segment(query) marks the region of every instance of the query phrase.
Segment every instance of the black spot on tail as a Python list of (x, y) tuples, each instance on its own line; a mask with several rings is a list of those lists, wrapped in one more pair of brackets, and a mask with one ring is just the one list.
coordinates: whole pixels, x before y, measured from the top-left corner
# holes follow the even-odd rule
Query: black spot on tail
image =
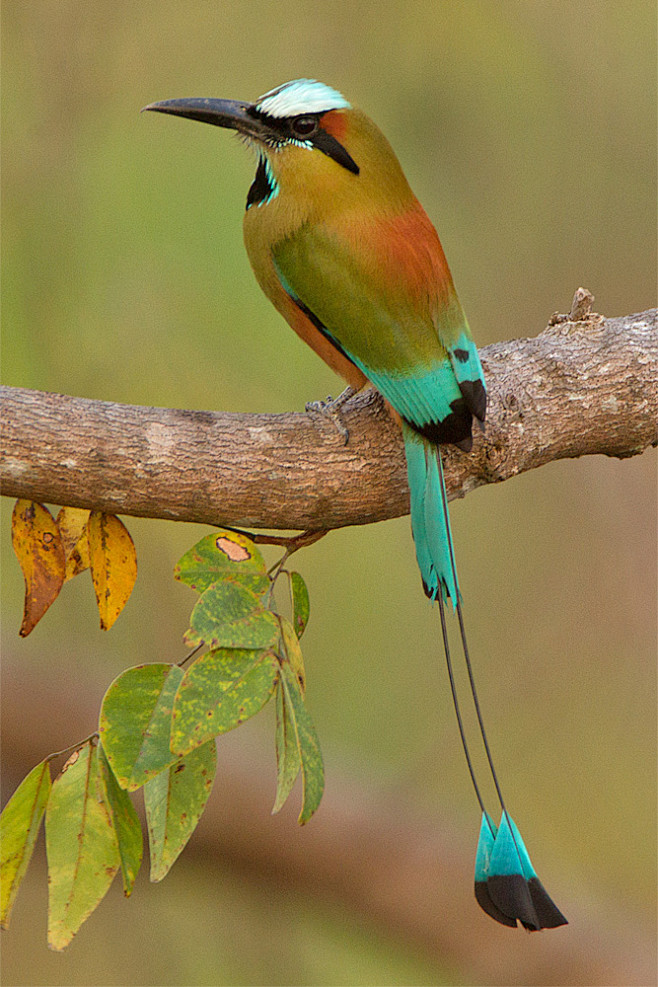
[(475, 896), (478, 903), (483, 910), (492, 918), (501, 924), (511, 927), (516, 928), (517, 924), (516, 920), (508, 917), (498, 909), (489, 896), (486, 881), (475, 881)]
[(534, 907), (541, 924), (541, 928), (553, 928), (568, 924), (568, 921), (560, 911), (550, 897), (541, 883), (538, 878), (534, 877), (528, 881), (528, 886)]
[(486, 393), (482, 380), (478, 379), (474, 381), (465, 381), (459, 382), (459, 387), (467, 407), (475, 418), (482, 422), (485, 420), (487, 400)]
[(443, 444), (455, 444), (465, 451), (469, 451), (472, 445), (472, 423), (473, 415), (463, 397), (452, 402), (450, 406), (452, 412), (442, 420), (426, 423), (421, 426), (414, 422), (406, 420), (410, 427), (425, 438), (436, 445)]
[(509, 918), (521, 921), (525, 928), (532, 931), (540, 930), (541, 925), (534, 906), (527, 883), (522, 874), (512, 874), (510, 875), (492, 875), (487, 880), (487, 890), (490, 898), (496, 907)]
[(509, 927), (515, 927), (518, 920), (528, 931), (536, 931), (545, 928), (555, 928), (569, 923), (554, 903), (536, 876), (527, 881), (520, 873), (511, 875), (492, 875), (485, 881), (475, 881), (475, 896), (481, 908), (494, 920)]

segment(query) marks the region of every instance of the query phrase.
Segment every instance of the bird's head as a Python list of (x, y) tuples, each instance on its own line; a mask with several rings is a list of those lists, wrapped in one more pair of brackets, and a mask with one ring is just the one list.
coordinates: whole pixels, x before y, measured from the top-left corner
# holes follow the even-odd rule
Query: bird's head
[(382, 194), (406, 197), (408, 186), (392, 148), (377, 126), (361, 111), (353, 107), (339, 92), (315, 80), (299, 79), (284, 84), (266, 93), (253, 103), (236, 100), (205, 98), (172, 99), (150, 104), (143, 109), (185, 117), (236, 131), (244, 141), (258, 150), (259, 164), (256, 179), (250, 191), (247, 207), (268, 204), (282, 191), (299, 195), (345, 195)]

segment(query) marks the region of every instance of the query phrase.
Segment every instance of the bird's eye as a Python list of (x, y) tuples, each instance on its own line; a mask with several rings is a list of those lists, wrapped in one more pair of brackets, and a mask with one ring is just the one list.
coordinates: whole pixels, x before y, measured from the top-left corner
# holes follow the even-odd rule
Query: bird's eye
[(296, 135), (307, 137), (314, 133), (317, 128), (317, 121), (315, 117), (309, 116), (299, 116), (292, 121), (292, 128)]

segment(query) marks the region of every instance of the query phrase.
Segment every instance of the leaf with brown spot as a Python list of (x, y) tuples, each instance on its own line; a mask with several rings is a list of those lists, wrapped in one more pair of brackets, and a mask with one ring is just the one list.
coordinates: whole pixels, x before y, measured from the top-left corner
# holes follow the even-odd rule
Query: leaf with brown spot
[(58, 513), (56, 520), (60, 533), (65, 556), (65, 581), (69, 580), (90, 567), (87, 526), (90, 510), (68, 507), (62, 507)]
[(77, 931), (106, 894), (121, 864), (116, 833), (100, 782), (98, 768), (98, 747), (87, 744), (71, 758), (53, 785), (46, 811), (46, 844), (49, 879), (48, 944), (52, 949), (61, 950), (67, 946)]
[(214, 583), (229, 578), (242, 583), (259, 595), (265, 594), (270, 588), (270, 581), (268, 577), (264, 560), (259, 550), (253, 542), (243, 534), (225, 529), (220, 529), (203, 538), (182, 556), (174, 570), (174, 577), (202, 594)]
[(59, 530), (51, 514), (43, 505), (19, 498), (15, 505), (12, 517), (12, 544), (22, 570), (25, 582), (25, 597), (23, 621), (19, 632), (20, 636), (27, 636), (32, 630), (59, 594), (65, 578), (65, 557)]
[(252, 557), (251, 553), (246, 547), (235, 540), (220, 535), (216, 538), (215, 543), (216, 547), (226, 555), (230, 561), (235, 563), (248, 561)]
[(272, 650), (222, 649), (208, 652), (196, 659), (180, 682), (174, 703), (172, 719), (171, 750), (178, 755), (185, 755), (208, 739), (231, 730), (261, 710), (272, 696), (278, 675), (278, 661)]
[(107, 630), (112, 626), (125, 605), (131, 594), (137, 576), (137, 563), (135, 549), (131, 536), (118, 517), (93, 510), (90, 515), (87, 526), (88, 533), (91, 571), (100, 616), (101, 628)]

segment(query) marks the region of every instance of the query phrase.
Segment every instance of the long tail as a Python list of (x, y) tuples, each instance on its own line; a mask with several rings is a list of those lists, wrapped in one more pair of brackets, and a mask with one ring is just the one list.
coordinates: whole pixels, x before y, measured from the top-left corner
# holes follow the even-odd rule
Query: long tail
[[(518, 829), (507, 811), (489, 747), (479, 703), (466, 637), (453, 549), (442, 464), (439, 450), (405, 425), (404, 434), (410, 492), (412, 531), (425, 594), (439, 604), (444, 650), (459, 732), (474, 790), (482, 813), (482, 819), (475, 866), (475, 896), (483, 910), (501, 924), (516, 927), (517, 919), (528, 930), (556, 927), (568, 922), (553, 902), (538, 879)], [(446, 606), (449, 602), (457, 614), (462, 651), (468, 673), (471, 695), (487, 760), (501, 809), (501, 819), (498, 828), (486, 810), (470, 754), (456, 687), (446, 619)]]

